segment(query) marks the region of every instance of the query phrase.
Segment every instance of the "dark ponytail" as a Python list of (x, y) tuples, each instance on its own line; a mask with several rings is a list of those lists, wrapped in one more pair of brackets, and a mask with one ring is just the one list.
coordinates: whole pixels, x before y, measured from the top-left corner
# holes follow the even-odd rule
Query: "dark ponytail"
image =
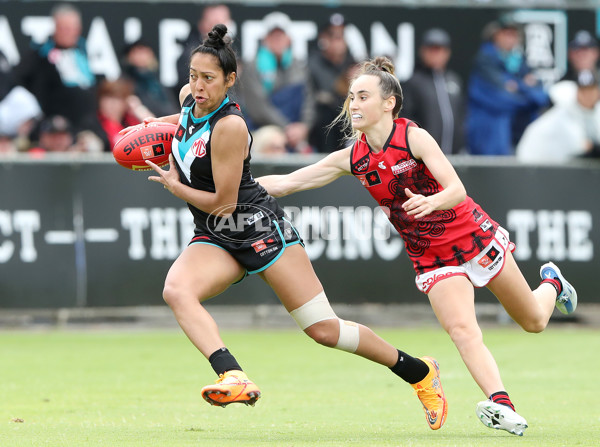
[(229, 37), (225, 42), (227, 31), (227, 27), (222, 24), (216, 24), (213, 28), (208, 34), (207, 38), (203, 41), (203, 45), (209, 47), (215, 48), (217, 50), (224, 48), (230, 41)]
[(217, 24), (212, 29), (202, 43), (191, 52), (190, 59), (195, 53), (211, 54), (217, 58), (220, 66), (223, 71), (225, 76), (237, 71), (237, 59), (234, 51), (231, 45), (232, 40), (227, 34), (227, 27), (223, 24)]

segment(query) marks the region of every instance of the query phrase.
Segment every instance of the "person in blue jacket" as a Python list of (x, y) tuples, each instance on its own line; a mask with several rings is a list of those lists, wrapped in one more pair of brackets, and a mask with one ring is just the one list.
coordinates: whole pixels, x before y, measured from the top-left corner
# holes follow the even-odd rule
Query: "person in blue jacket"
[(515, 147), (526, 126), (538, 116), (541, 110), (549, 104), (549, 97), (539, 81), (532, 72), (520, 47), (521, 38), (519, 26), (512, 18), (505, 16), (488, 26), (484, 33), (487, 38), (481, 46), (474, 62), (468, 86), (467, 136), (469, 153), (476, 155), (513, 155)]

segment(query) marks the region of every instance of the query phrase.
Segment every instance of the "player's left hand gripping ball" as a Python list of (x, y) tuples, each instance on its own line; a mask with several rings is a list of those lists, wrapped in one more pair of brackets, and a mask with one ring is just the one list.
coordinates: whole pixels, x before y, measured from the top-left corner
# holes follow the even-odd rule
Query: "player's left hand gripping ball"
[(169, 123), (159, 122), (152, 122), (146, 125), (141, 125), (133, 129), (121, 137), (115, 144), (112, 151), (115, 159), (122, 167), (136, 171), (145, 171), (153, 169), (144, 162), (148, 159), (160, 167), (168, 164), (171, 151), (172, 142), (177, 125)]

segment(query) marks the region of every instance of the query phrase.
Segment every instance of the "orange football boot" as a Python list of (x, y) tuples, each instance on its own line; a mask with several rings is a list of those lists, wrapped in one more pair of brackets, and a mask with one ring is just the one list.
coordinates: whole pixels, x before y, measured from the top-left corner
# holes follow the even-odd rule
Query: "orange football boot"
[(411, 385), (415, 389), (415, 393), (421, 402), (426, 416), (427, 423), (432, 430), (436, 430), (442, 427), (446, 419), (447, 413), (447, 401), (441, 383), (439, 372), (439, 366), (436, 360), (430, 357), (421, 357), (420, 359), (426, 363), (429, 368), (429, 372), (426, 377), (419, 382)]
[(248, 378), (244, 372), (237, 370), (230, 370), (221, 375), (214, 385), (209, 385), (202, 388), (201, 393), (202, 397), (211, 405), (224, 407), (228, 404), (238, 402), (253, 406), (259, 398), (261, 393), (258, 387), (251, 381)]

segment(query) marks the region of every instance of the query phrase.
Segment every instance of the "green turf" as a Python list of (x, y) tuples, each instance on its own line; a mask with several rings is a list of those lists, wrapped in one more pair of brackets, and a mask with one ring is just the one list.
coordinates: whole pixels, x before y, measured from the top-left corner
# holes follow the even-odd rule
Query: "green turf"
[(600, 410), (595, 396), (596, 373), (600, 367), (600, 331), (551, 328), (542, 334), (527, 334), (512, 328), (484, 330), (485, 340), (499, 362), (505, 383), (519, 411), (531, 425), (523, 438), (483, 427), (474, 414), (475, 404), (484, 397), (475, 385), (447, 336), (438, 328), (407, 330), (384, 330), (376, 331), (397, 346), (417, 355), (434, 355), (440, 362), (444, 387), (450, 404), (447, 423), (440, 431), (431, 431), (426, 425), (421, 407), (410, 387), (402, 382), (385, 368), (352, 355), (318, 346), (298, 331), (229, 331), (222, 334), (228, 346), (263, 392), (263, 397), (254, 408), (234, 404), (224, 409), (209, 406), (200, 398), (199, 389), (215, 379), (209, 365), (180, 332), (0, 332), (0, 447), (57, 446), (145, 446), (175, 447), (194, 446), (413, 446), (595, 446), (600, 438)]

